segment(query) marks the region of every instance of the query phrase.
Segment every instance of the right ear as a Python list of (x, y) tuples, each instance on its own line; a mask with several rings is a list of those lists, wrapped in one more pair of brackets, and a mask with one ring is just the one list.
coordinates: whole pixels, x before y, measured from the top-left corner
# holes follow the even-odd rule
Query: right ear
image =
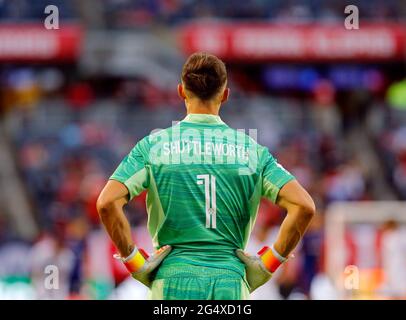
[(186, 98), (185, 92), (184, 91), (183, 86), (182, 84), (178, 84), (177, 90), (178, 92), (179, 97), (183, 100), (187, 99)]
[(223, 93), (222, 100), (221, 98), (221, 103), (225, 103), (228, 99), (230, 94), (230, 89), (228, 88), (226, 88)]

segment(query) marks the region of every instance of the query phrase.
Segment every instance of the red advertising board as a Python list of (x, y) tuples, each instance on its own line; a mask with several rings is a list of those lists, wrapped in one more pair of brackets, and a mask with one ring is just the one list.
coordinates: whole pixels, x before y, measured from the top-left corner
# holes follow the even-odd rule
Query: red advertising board
[(14, 62), (25, 61), (58, 61), (62, 62), (75, 60), (79, 55), (81, 46), (82, 34), (81, 28), (75, 25), (64, 26), (59, 29), (54, 29), (48, 30), (42, 25), (25, 25), (0, 25), (0, 61)]
[(226, 60), (277, 60), (298, 61), (302, 60), (309, 61), (359, 60), (368, 61), (402, 59), (406, 58), (406, 25), (394, 24), (371, 24), (365, 25), (361, 24), (359, 30), (346, 30), (343, 25), (331, 24), (284, 25), (280, 24), (248, 23), (224, 23), (209, 22), (186, 25), (179, 30), (179, 37), (181, 48), (186, 55), (196, 51), (204, 51), (212, 53)]

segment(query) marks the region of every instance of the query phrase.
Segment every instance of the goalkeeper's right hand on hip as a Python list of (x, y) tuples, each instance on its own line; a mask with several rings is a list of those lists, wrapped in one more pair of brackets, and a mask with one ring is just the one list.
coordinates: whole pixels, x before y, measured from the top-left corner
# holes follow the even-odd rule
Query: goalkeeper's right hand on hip
[(237, 249), (236, 252), (237, 257), (245, 264), (247, 281), (250, 287), (250, 293), (270, 280), (273, 274), (281, 264), (285, 262), (288, 259), (283, 257), (274, 249), (273, 245), (271, 248), (264, 246), (255, 256), (247, 253), (240, 249)]

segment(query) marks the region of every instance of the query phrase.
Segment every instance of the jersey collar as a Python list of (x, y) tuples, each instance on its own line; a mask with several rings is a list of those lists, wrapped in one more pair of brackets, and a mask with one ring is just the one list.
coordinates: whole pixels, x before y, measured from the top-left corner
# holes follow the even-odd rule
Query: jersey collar
[(198, 123), (209, 124), (225, 124), (218, 115), (206, 114), (189, 114), (181, 121), (184, 122)]

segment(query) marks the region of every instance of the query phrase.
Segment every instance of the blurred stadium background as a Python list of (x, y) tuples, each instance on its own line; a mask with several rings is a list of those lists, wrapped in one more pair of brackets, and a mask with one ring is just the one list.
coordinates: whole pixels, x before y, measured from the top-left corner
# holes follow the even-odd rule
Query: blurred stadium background
[[(258, 141), (269, 147), (283, 165), (293, 172), (316, 200), (318, 212), (294, 259), (276, 274), (274, 279), (254, 294), (252, 299), (323, 299), (406, 298), (406, 206), (401, 201), (406, 199), (406, 2), (399, 0), (328, 1), (270, 0), (235, 1), (195, 0), (53, 0), (0, 0), (0, 299), (140, 299), (145, 297), (145, 288), (129, 278), (123, 267), (111, 258), (114, 248), (99, 225), (95, 201), (106, 180), (122, 158), (138, 140), (155, 128), (164, 128), (183, 118), (184, 108), (176, 93), (181, 66), (188, 54), (194, 51), (206, 51), (217, 55), (227, 63), (232, 96), (221, 112), (223, 119), (233, 127), (258, 129)], [(265, 200), (249, 245), (250, 252), (272, 242), (284, 212)], [(152, 247), (147, 233), (144, 200), (141, 196), (127, 207), (137, 243), (150, 251)], [(344, 7), (349, 4), (357, 5), (360, 13), (360, 30), (346, 30)], [(45, 7), (49, 4), (57, 5), (60, 14), (59, 30), (44, 29)], [(57, 265), (59, 272), (59, 290), (45, 290), (46, 265)]]

